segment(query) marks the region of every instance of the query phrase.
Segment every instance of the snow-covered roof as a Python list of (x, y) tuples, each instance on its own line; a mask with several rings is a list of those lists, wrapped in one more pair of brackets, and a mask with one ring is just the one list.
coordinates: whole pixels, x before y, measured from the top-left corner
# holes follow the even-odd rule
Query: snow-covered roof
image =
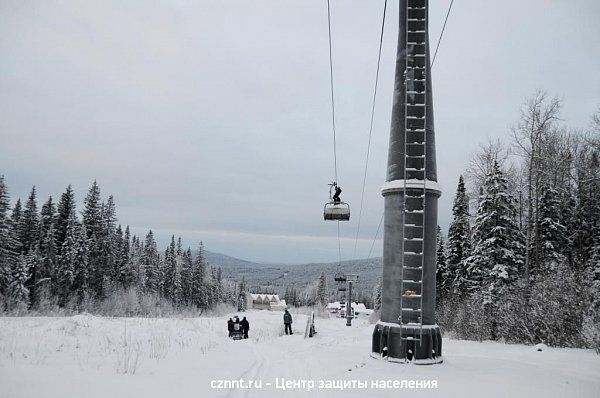
[(253, 301), (261, 302), (266, 303), (270, 302), (275, 303), (279, 303), (283, 301), (285, 304), (285, 301), (281, 300), (278, 295), (274, 294), (267, 294), (249, 293)]

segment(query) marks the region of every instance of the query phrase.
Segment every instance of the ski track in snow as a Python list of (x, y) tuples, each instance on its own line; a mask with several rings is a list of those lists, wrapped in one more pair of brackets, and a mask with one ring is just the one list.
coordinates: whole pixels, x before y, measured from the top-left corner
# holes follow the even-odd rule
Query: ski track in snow
[[(0, 318), (0, 398), (40, 397), (44, 398), (169, 397), (222, 397), (226, 398), (287, 397), (394, 397), (408, 394), (416, 396), (507, 397), (597, 397), (600, 390), (600, 356), (589, 350), (547, 348), (541, 353), (529, 346), (444, 339), (444, 363), (440, 365), (422, 366), (389, 363), (369, 357), (373, 325), (359, 318), (349, 328), (341, 318), (316, 319), (317, 336), (308, 340), (303, 336), (307, 315), (294, 313), (294, 336), (283, 335), (282, 313), (263, 311), (244, 312), (251, 324), (249, 339), (234, 341), (227, 337), (226, 320), (231, 316), (180, 319), (106, 318), (83, 315), (65, 318)], [(439, 388), (418, 390), (368, 389), (330, 390), (276, 389), (276, 378), (290, 380), (348, 380), (437, 380)], [(263, 389), (211, 389), (211, 380), (241, 380), (262, 380)]]

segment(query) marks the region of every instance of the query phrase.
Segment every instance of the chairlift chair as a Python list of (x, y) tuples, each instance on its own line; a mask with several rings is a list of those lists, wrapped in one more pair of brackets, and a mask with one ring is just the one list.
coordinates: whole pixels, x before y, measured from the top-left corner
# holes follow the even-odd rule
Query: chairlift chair
[(324, 207), (324, 221), (349, 221), (350, 217), (350, 205), (340, 200), (333, 200), (332, 193), (332, 189), (336, 186), (335, 182), (328, 184), (330, 185), (329, 196), (329, 202), (326, 203)]
[(350, 208), (348, 204), (344, 202), (334, 202), (332, 201), (325, 204), (324, 211), (324, 221), (349, 221), (350, 217)]
[(345, 274), (343, 273), (336, 273), (334, 276), (334, 281), (339, 282), (346, 282), (347, 279)]

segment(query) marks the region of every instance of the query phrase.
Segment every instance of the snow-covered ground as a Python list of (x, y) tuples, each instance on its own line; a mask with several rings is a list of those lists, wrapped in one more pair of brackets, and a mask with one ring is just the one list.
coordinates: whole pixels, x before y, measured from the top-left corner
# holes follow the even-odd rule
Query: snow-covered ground
[[(444, 342), (445, 362), (439, 365), (423, 366), (389, 363), (370, 357), (372, 325), (365, 319), (355, 320), (353, 327), (346, 327), (341, 318), (317, 319), (317, 337), (304, 339), (306, 315), (294, 314), (294, 336), (283, 335), (281, 312), (250, 311), (245, 314), (251, 323), (250, 340), (232, 341), (226, 337), (226, 317), (210, 317), (175, 319), (104, 318), (85, 315), (64, 318), (0, 318), (0, 397), (129, 397), (239, 397), (354, 396), (358, 397), (397, 396), (410, 393), (417, 396), (476, 397), (598, 397), (600, 390), (600, 356), (589, 350), (547, 348), (540, 352), (529, 346), (459, 341), (446, 338)], [(437, 382), (437, 389), (371, 388), (371, 380), (393, 388), (393, 381), (419, 384), (428, 380)], [(239, 383), (241, 378), (247, 386), (250, 380), (262, 382), (262, 388), (218, 389), (219, 383)], [(311, 380), (315, 383), (312, 392), (302, 388), (280, 389), (282, 384), (296, 382), (296, 386), (308, 387)], [(346, 384), (347, 389), (319, 389), (319, 381), (332, 388), (345, 380), (357, 380)]]

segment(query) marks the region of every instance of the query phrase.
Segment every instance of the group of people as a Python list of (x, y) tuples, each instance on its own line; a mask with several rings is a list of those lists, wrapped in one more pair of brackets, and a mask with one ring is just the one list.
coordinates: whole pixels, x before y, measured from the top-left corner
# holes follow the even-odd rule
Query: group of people
[(248, 339), (249, 323), (245, 316), (241, 321), (238, 316), (233, 317), (235, 318), (230, 318), (227, 323), (228, 329), (228, 333), (230, 338), (234, 336), (235, 333), (242, 333), (243, 338)]
[[(241, 321), (237, 315), (227, 321), (228, 334), (231, 339), (235, 335), (241, 333), (243, 338), (246, 339), (248, 338), (249, 325), (249, 321), (244, 316)], [(288, 310), (286, 309), (284, 313), (283, 318), (285, 330), (285, 334), (293, 335), (292, 326), (292, 316)]]

